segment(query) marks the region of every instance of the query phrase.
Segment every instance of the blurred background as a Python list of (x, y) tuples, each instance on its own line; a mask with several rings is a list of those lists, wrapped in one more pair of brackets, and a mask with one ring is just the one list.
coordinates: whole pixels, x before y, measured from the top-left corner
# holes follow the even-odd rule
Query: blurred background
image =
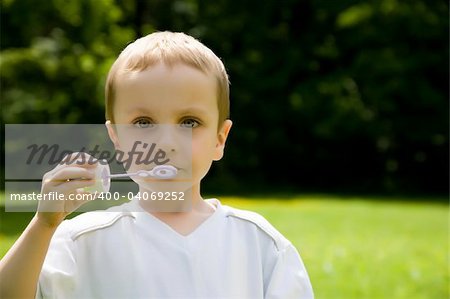
[(134, 39), (155, 31), (183, 31), (199, 39), (213, 50), (224, 62), (230, 75), (231, 87), (231, 118), (234, 124), (224, 161), (215, 166), (204, 188), (224, 191), (244, 191), (251, 187), (302, 191), (375, 193), (448, 194), (448, 26), (448, 1), (409, 1), (387, 0), (365, 1), (341, 0), (266, 1), (138, 0), (87, 0), (69, 1), (3, 0), (1, 4), (1, 85), (2, 117), (4, 123), (104, 123), (104, 81), (110, 66), (122, 49)]
[[(449, 1), (403, 0), (293, 0), (289, 1), (125, 0), (1, 0), (0, 5), (1, 31), (0, 67), (2, 123), (54, 124), (100, 124), (104, 122), (104, 82), (110, 66), (124, 47), (137, 38), (155, 31), (182, 31), (194, 36), (213, 50), (223, 61), (230, 75), (231, 87), (231, 118), (234, 123), (224, 159), (215, 164), (204, 184), (204, 190), (210, 194), (226, 194), (224, 201), (239, 207), (256, 210), (266, 217), (299, 248), (309, 272), (318, 298), (449, 298), (448, 221), (449, 143)], [(27, 223), (30, 215), (2, 213), (0, 239), (2, 256)]]

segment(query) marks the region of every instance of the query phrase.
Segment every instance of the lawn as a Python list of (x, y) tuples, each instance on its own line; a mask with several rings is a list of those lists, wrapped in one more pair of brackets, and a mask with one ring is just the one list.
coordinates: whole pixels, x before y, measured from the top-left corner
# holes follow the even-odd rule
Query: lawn
[[(222, 199), (223, 204), (256, 211), (263, 215), (297, 247), (308, 270), (315, 292), (316, 298), (386, 298), (390, 299), (403, 298), (413, 299), (418, 298), (450, 298), (448, 249), (449, 241), (448, 204), (416, 200), (414, 201), (359, 198), (341, 198), (329, 196), (298, 196), (281, 199), (268, 197), (252, 199), (239, 197), (227, 197)], [(0, 256), (4, 255), (32, 215), (28, 213), (0, 213)]]

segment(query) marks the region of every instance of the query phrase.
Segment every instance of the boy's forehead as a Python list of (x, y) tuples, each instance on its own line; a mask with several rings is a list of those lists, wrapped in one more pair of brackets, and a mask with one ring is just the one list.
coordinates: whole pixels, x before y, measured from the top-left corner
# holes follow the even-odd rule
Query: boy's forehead
[[(197, 114), (201, 115), (210, 113), (210, 111), (206, 108), (209, 108), (201, 105), (185, 105), (187, 106), (182, 106), (174, 107), (173, 111), (174, 110), (179, 114)], [(137, 105), (135, 106), (130, 106), (125, 108), (125, 112), (132, 114), (150, 114), (154, 111), (147, 106), (142, 105), (142, 106)]]
[(218, 110), (217, 99), (218, 94), (217, 89), (217, 81), (214, 76), (210, 76), (192, 67), (181, 65), (176, 65), (169, 67), (161, 64), (142, 71), (136, 71), (124, 73), (119, 76), (116, 82), (115, 101), (114, 110), (118, 111), (119, 109), (123, 112), (143, 112), (150, 109), (154, 111), (154, 107), (150, 107), (155, 104), (162, 109), (166, 107), (174, 110), (173, 103), (177, 104), (176, 108), (182, 112), (182, 110), (204, 113), (211, 113), (211, 109)]
[(168, 85), (193, 85), (203, 85), (204, 88), (216, 88), (217, 84), (216, 80), (213, 76), (193, 67), (180, 63), (172, 65), (168, 65), (161, 63), (153, 65), (143, 70), (124, 70), (118, 74), (116, 85), (117, 88), (121, 87), (134, 86), (144, 84), (147, 86), (151, 87), (153, 83), (159, 87), (163, 83), (165, 83), (161, 86)]
[(142, 71), (125, 73), (120, 76), (116, 83), (116, 97), (120, 98), (122, 96), (129, 98), (130, 96), (161, 97), (170, 96), (198, 98), (208, 98), (216, 100), (218, 94), (217, 90), (218, 86), (217, 81), (213, 76), (209, 76), (191, 67), (179, 65), (170, 68), (163, 66), (156, 66)]

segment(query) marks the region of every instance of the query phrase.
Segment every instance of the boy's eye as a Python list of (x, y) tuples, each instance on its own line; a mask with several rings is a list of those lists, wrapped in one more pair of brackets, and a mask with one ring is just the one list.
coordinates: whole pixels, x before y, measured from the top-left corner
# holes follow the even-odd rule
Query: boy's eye
[(133, 125), (139, 128), (149, 128), (154, 126), (150, 120), (149, 119), (141, 118), (133, 122)]
[(196, 120), (194, 119), (185, 119), (187, 120), (183, 120), (180, 125), (183, 127), (188, 128), (194, 128), (198, 126), (199, 124), (200, 123)]

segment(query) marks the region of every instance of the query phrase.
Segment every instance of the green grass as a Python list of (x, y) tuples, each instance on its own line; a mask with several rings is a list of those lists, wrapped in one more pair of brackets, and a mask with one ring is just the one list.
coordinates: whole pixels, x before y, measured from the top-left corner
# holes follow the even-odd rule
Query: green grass
[[(417, 298), (449, 298), (448, 221), (448, 204), (414, 200), (414, 202), (350, 198), (343, 199), (324, 196), (311, 197), (311, 196), (289, 198), (283, 201), (276, 198), (252, 199), (236, 197), (222, 198), (223, 204), (258, 212), (264, 216), (298, 248), (311, 278), (316, 298), (387, 298), (391, 299), (402, 298), (412, 299)], [(0, 256), (4, 255), (32, 216), (31, 213), (2, 213), (0, 220)]]

